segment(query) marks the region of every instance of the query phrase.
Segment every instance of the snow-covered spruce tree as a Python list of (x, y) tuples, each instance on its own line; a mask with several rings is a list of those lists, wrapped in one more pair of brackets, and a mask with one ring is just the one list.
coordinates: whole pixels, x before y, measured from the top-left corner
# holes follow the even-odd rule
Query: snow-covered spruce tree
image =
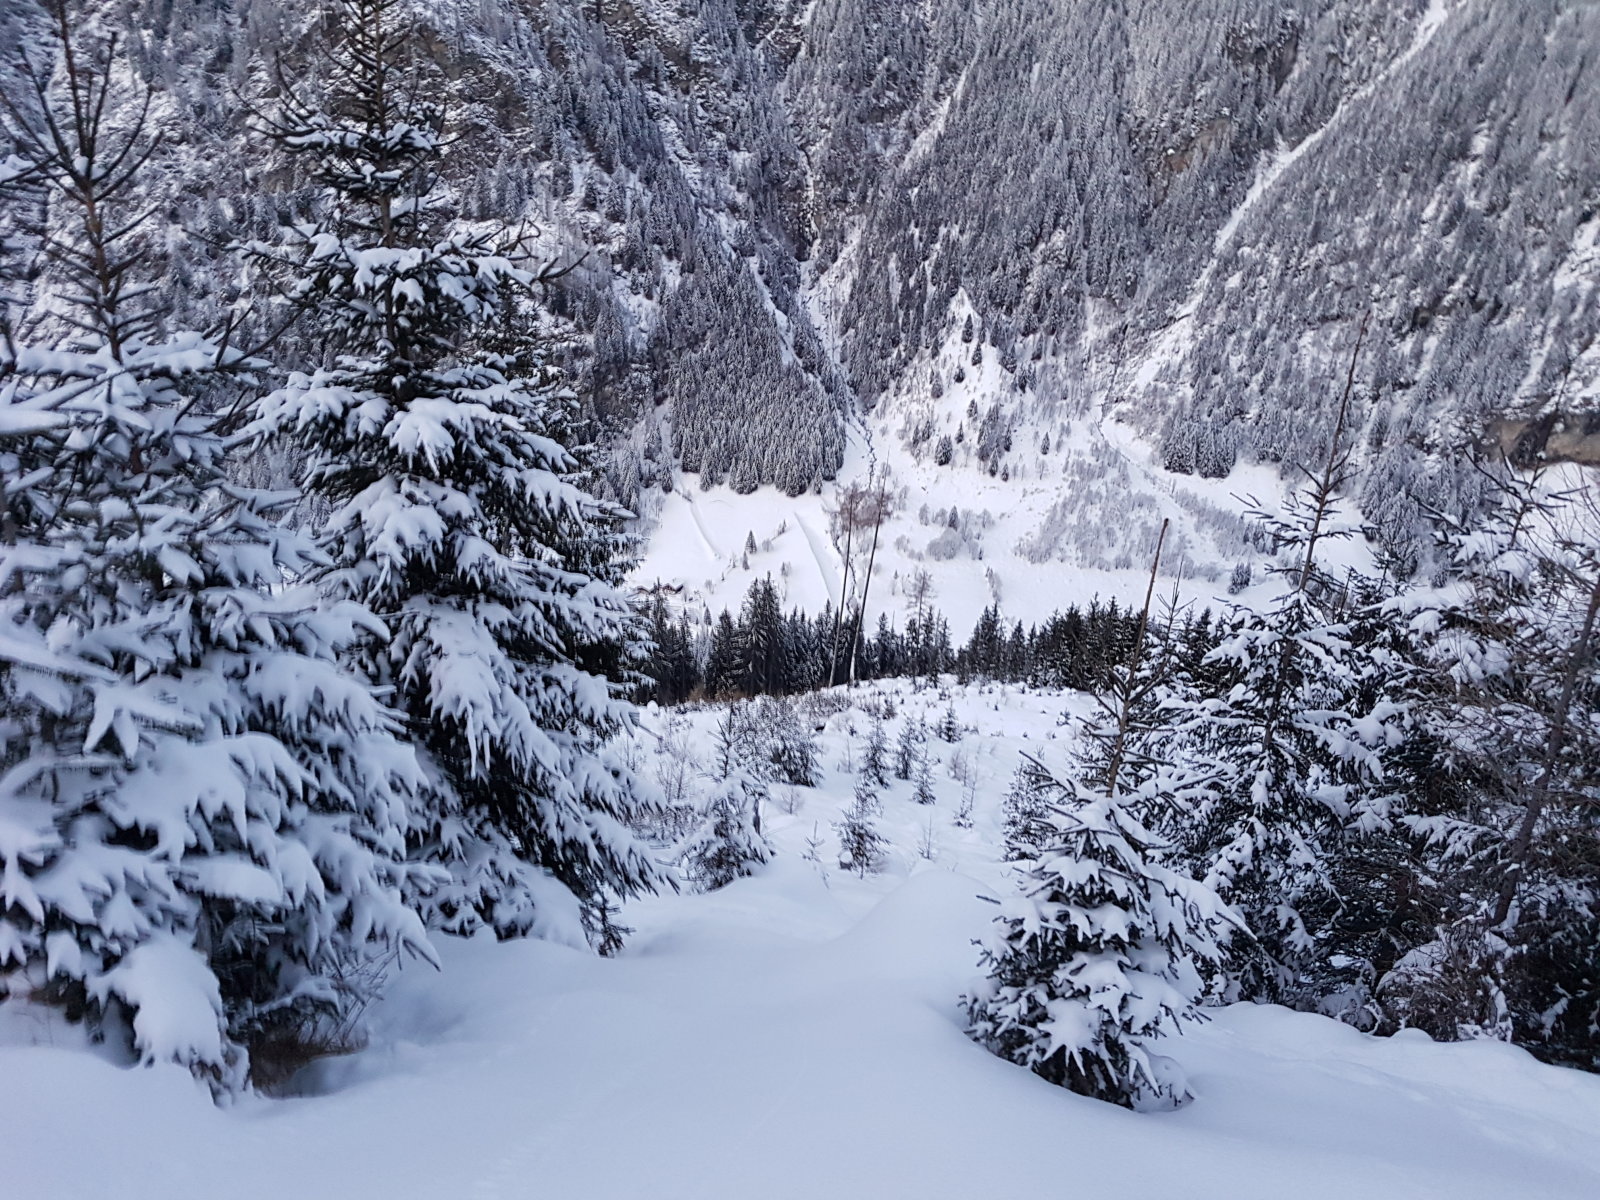
[(738, 626), (740, 636), (739, 649), (740, 688), (748, 696), (787, 694), (794, 671), (777, 590), (769, 575), (752, 583), (745, 597)]
[(913, 720), (908, 713), (903, 719), (902, 727), (896, 744), (894, 774), (896, 778), (904, 781), (912, 778), (921, 748), (926, 741), (927, 733), (926, 726), (921, 717)]
[(481, 345), (495, 324), (528, 300), (539, 277), (523, 267), (512, 232), (466, 233), (447, 227), (438, 180), (444, 113), (430, 100), (445, 88), (400, 0), (340, 0), (332, 21), (323, 90), (283, 82), (281, 102), (262, 122), (265, 135), (325, 189), (318, 216), (289, 228), (281, 245), (250, 247), (253, 258), (277, 276), (331, 344), (331, 366), (292, 379), (260, 404), (256, 428), (302, 459), (304, 487), (328, 509), (318, 537), (332, 564), (314, 577), (326, 594), (366, 604), (388, 621), (392, 637), (369, 639), (349, 660), (362, 676), (392, 692), (435, 775), (434, 802), (411, 844), (415, 857), (447, 867), (452, 879), (426, 902), (432, 922), (456, 934), (487, 925), (504, 937), (538, 931), (572, 937), (577, 917), (603, 950), (616, 945), (607, 917), (611, 899), (655, 887), (664, 876), (627, 827), (652, 803), (649, 789), (608, 752), (607, 740), (634, 719), (620, 695), (619, 649), (636, 637), (636, 622), (617, 586), (621, 565), (606, 559), (618, 512), (576, 485), (580, 466), (550, 433), (562, 427), (570, 397), (535, 352), (515, 362)]
[(935, 803), (937, 798), (934, 790), (932, 768), (933, 762), (932, 749), (925, 737), (917, 748), (916, 759), (913, 775), (913, 798), (917, 804), (928, 805)]
[(27, 342), (8, 336), (0, 368), (0, 454), (8, 491), (0, 545), (0, 708), (0, 971), (146, 1061), (178, 1061), (226, 1094), (251, 1079), (266, 1087), (318, 1050), (337, 1049), (390, 954), (402, 948), (431, 955), (422, 924), (406, 905), (405, 840), (422, 774), (390, 711), (336, 665), (336, 653), (377, 625), (356, 603), (325, 604), (285, 583), (318, 561), (314, 549), (275, 519), (287, 500), (230, 484), (225, 471), (227, 400), (249, 385), (252, 362), (221, 340), (171, 328), (149, 280), (160, 267), (133, 191), (155, 143), (143, 129), (151, 95), (132, 81), (111, 37), (76, 33), (60, 4), (52, 7), (59, 57), (54, 79), (25, 62), (33, 105), (9, 107), (7, 131), (22, 153), (5, 165), (6, 203), (40, 216), (40, 305)]
[(703, 677), (703, 688), (706, 697), (717, 698), (736, 693), (740, 689), (739, 656), (739, 632), (729, 612), (725, 608), (719, 615), (711, 633)]
[(794, 702), (786, 697), (765, 696), (754, 702), (752, 719), (757, 733), (764, 745), (770, 771), (780, 780), (794, 786), (810, 787), (816, 785), (818, 769), (816, 741), (813, 733), (806, 727)]
[(972, 1036), (1002, 1056), (1072, 1091), (1126, 1106), (1180, 1103), (1190, 1097), (1178, 1066), (1149, 1051), (1148, 1043), (1182, 1018), (1194, 1018), (1199, 967), (1219, 959), (1218, 926), (1234, 922), (1214, 892), (1165, 864), (1171, 848), (1140, 819), (1188, 808), (1206, 777), (1167, 757), (1179, 741), (1153, 718), (1161, 706), (1152, 700), (1165, 671), (1165, 654), (1151, 648), (1148, 594), (1130, 661), (1115, 668), (1085, 729), (1085, 748), (1065, 780), (1035, 761), (1026, 764), (1030, 801), (1045, 808), (1038, 852), (1021, 863), (1021, 891), (998, 919), (981, 956), (990, 973), (983, 990), (966, 1001)]
[(1192, 1000), (1200, 985), (1194, 962), (1219, 954), (1210, 927), (1218, 918), (1214, 894), (1155, 860), (1163, 848), (1119, 798), (1096, 794), (1073, 781), (1059, 783), (1052, 843), (1025, 867), (1020, 895), (1007, 902), (982, 953), (987, 985), (966, 1000), (971, 1035), (995, 1053), (1073, 1091), (1129, 1107), (1144, 1103), (1182, 1103), (1190, 1094), (1177, 1068), (1147, 1046), (1181, 1018), (1196, 1016)]
[(971, 1035), (996, 1053), (1076, 1092), (1128, 1107), (1183, 1103), (1190, 1095), (1177, 1064), (1151, 1053), (1147, 1043), (1185, 1018), (1195, 1018), (1194, 999), (1200, 988), (1199, 966), (1218, 961), (1217, 928), (1232, 919), (1213, 891), (1164, 863), (1171, 848), (1139, 818), (1186, 806), (1207, 780), (1164, 756), (1171, 743), (1143, 721), (1148, 690), (1141, 681), (1159, 678), (1143, 636), (1149, 599), (1132, 663), (1117, 668), (1085, 730), (1086, 748), (1064, 780), (1036, 761), (1028, 762), (1027, 785), (1045, 810), (1039, 849), (1019, 866), (1021, 892), (1006, 905), (981, 953), (989, 974), (982, 990), (966, 999)]
[(878, 832), (874, 819), (875, 814), (880, 811), (880, 802), (875, 789), (864, 774), (857, 778), (852, 805), (834, 826), (840, 845), (839, 864), (841, 869), (856, 871), (859, 877), (879, 871), (882, 866), (885, 838)]
[(878, 789), (888, 785), (887, 757), (888, 748), (887, 737), (883, 719), (876, 711), (869, 715), (867, 731), (863, 744), (860, 772)]
[(1348, 574), (1342, 612), (1352, 671), (1344, 703), (1346, 712), (1367, 715), (1357, 732), (1374, 757), (1350, 776), (1346, 793), (1347, 809), (1338, 835), (1327, 848), (1324, 906), (1303, 909), (1309, 925), (1318, 930), (1318, 954), (1304, 976), (1302, 1000), (1314, 1000), (1318, 1010), (1365, 1029), (1377, 1028), (1380, 1012), (1376, 986), (1410, 948), (1427, 939), (1444, 879), (1429, 863), (1424, 842), (1409, 825), (1413, 816), (1436, 811), (1458, 787), (1441, 755), (1442, 743), (1416, 719), (1430, 686), (1415, 635), (1392, 607), (1394, 572), (1386, 568), (1381, 578)]
[(762, 724), (752, 701), (730, 703), (717, 727), (710, 773), (712, 787), (699, 825), (678, 847), (673, 857), (683, 864), (691, 882), (709, 892), (749, 874), (772, 857), (772, 849), (762, 830), (761, 808), (769, 801), (767, 779), (772, 767)]
[(650, 682), (642, 691), (645, 696), (667, 706), (679, 704), (691, 695), (700, 682), (700, 674), (687, 619), (681, 615), (674, 619), (663, 596), (658, 593), (652, 598), (648, 614), (649, 628), (649, 642), (653, 648), (643, 669)]
[(1391, 605), (1417, 631), (1434, 683), (1418, 703), (1419, 725), (1434, 753), (1401, 820), (1427, 846), (1424, 903), (1437, 928), (1394, 967), (1380, 989), (1387, 1024), (1421, 1026), (1436, 1037), (1510, 1036), (1547, 1057), (1593, 1069), (1600, 1052), (1600, 831), (1594, 818), (1600, 784), (1600, 505), (1592, 486), (1566, 492), (1542, 477), (1497, 476), (1498, 505), (1471, 529), (1447, 521), (1441, 531), (1443, 578), (1414, 586)]
[(1348, 811), (1349, 775), (1343, 760), (1329, 749), (1349, 745), (1345, 729), (1351, 718), (1342, 706), (1349, 682), (1344, 672), (1348, 644), (1340, 627), (1331, 625), (1302, 590), (1286, 593), (1270, 611), (1235, 613), (1231, 634), (1215, 653), (1229, 661), (1237, 675), (1234, 688), (1208, 704), (1209, 725), (1201, 743), (1225, 772), (1184, 839), (1194, 872), (1241, 910), (1255, 937), (1235, 944), (1221, 993), (1226, 998), (1292, 1003), (1317, 956), (1318, 929), (1308, 924), (1306, 910), (1336, 907), (1327, 865)]
[(1380, 752), (1398, 732), (1405, 708), (1370, 682), (1375, 666), (1352, 641), (1348, 588), (1321, 572), (1317, 555), (1321, 542), (1348, 532), (1329, 528), (1350, 470), (1340, 420), (1325, 467), (1290, 498), (1286, 516), (1255, 514), (1289, 562), (1278, 570), (1286, 589), (1265, 612), (1237, 606), (1225, 623), (1223, 640), (1205, 662), (1226, 669), (1212, 676), (1216, 689), (1187, 727), (1195, 755), (1219, 766), (1221, 776), (1183, 835), (1185, 856), (1193, 872), (1240, 912), (1254, 937), (1233, 939), (1219, 991), (1225, 998), (1312, 1005), (1319, 999), (1318, 967), (1326, 958), (1325, 933), (1341, 907), (1331, 868), (1366, 789), (1376, 784), (1381, 768)]
[(705, 891), (717, 890), (742, 877), (750, 875), (773, 856), (771, 845), (760, 831), (759, 808), (766, 794), (764, 785), (744, 771), (736, 771), (733, 775), (714, 783), (699, 825), (678, 847), (675, 856), (683, 864), (690, 882)]
[(1003, 804), (1005, 857), (1009, 861), (1032, 860), (1053, 835), (1054, 828), (1049, 819), (1051, 780), (1048, 772), (1042, 771), (1033, 759), (1024, 758), (1015, 772)]

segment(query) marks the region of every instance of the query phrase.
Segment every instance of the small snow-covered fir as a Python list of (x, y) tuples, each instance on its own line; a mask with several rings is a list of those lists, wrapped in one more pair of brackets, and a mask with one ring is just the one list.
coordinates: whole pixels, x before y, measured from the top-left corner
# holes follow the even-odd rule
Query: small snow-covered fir
[(1184, 1102), (1190, 1095), (1180, 1069), (1150, 1048), (1152, 1040), (1199, 1014), (1193, 1005), (1200, 985), (1195, 961), (1217, 957), (1213, 928), (1221, 916), (1210, 891), (1153, 860), (1163, 847), (1116, 797), (1073, 794), (1059, 785), (1057, 805), (1048, 818), (1055, 835), (1021, 869), (1021, 894), (1006, 902), (982, 954), (989, 981), (967, 1001), (971, 1034), (995, 1052), (1072, 1091), (1126, 1106)]

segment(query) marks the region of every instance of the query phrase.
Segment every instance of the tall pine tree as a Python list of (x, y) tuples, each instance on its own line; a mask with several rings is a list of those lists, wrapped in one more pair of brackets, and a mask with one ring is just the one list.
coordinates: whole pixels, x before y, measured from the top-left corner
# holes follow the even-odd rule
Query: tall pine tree
[[(368, 996), (383, 957), (401, 946), (430, 955), (423, 926), (403, 900), (413, 875), (403, 859), (421, 772), (389, 712), (334, 657), (377, 623), (358, 603), (323, 604), (289, 582), (320, 562), (314, 549), (276, 521), (285, 500), (231, 484), (225, 470), (228, 383), (246, 385), (253, 364), (220, 340), (171, 327), (149, 279), (159, 266), (132, 193), (155, 143), (143, 129), (150, 94), (131, 81), (111, 38), (77, 37), (61, 4), (55, 7), (58, 82), (26, 68), (37, 103), (31, 114), (12, 109), (11, 134), (23, 153), (5, 169), (18, 210), (48, 214), (39, 287), (62, 306), (34, 327), (42, 347), (9, 338), (0, 373), (8, 502), (0, 546), (4, 777), (0, 790), (0, 960), (112, 1036), (120, 1025), (138, 1058), (183, 1062), (224, 1092), (298, 1059), (295, 1047), (343, 1027)], [(113, 127), (106, 112), (133, 112), (130, 123)]]
[(603, 949), (615, 943), (607, 917), (611, 900), (656, 886), (660, 869), (627, 827), (648, 803), (648, 791), (606, 747), (634, 716), (620, 697), (619, 648), (636, 637), (634, 617), (616, 585), (621, 572), (596, 549), (614, 543), (615, 510), (576, 485), (580, 465), (550, 433), (562, 427), (570, 400), (551, 369), (495, 355), (480, 346), (488, 328), (527, 300), (540, 278), (524, 266), (511, 231), (464, 233), (449, 229), (437, 176), (445, 144), (439, 96), (445, 87), (399, 0), (341, 0), (329, 25), (328, 79), (320, 92), (285, 84), (283, 101), (263, 123), (266, 136), (324, 187), (320, 215), (288, 228), (281, 245), (252, 248), (332, 342), (332, 364), (291, 380), (259, 406), (257, 429), (284, 442), (304, 462), (304, 487), (327, 507), (319, 541), (332, 562), (315, 579), (329, 595), (359, 601), (385, 616), (392, 636), (369, 639), (350, 661), (367, 679), (392, 691), (435, 775), (434, 801), (412, 851), (450, 871), (451, 883), (432, 894), (431, 912), (444, 929), (464, 933), (486, 923), (503, 936), (573, 927), (561, 917), (578, 915)]

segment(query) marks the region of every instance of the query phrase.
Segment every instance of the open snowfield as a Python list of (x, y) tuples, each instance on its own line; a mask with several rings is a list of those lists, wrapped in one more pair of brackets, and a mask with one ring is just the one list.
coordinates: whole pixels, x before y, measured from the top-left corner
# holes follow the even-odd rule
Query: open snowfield
[[(1600, 1078), (1541, 1065), (1523, 1051), (1497, 1044), (1436, 1045), (1419, 1035), (1377, 1040), (1320, 1017), (1249, 1005), (1227, 1009), (1162, 1047), (1186, 1066), (1198, 1099), (1178, 1113), (1136, 1114), (1069, 1094), (991, 1056), (963, 1036), (958, 998), (977, 972), (972, 945), (995, 911), (983, 898), (1007, 886), (999, 854), (1000, 803), (1019, 751), (1060, 752), (1059, 716), (1084, 700), (994, 688), (953, 693), (964, 736), (956, 746), (935, 739), (937, 805), (914, 805), (909, 782), (891, 784), (879, 826), (893, 844), (885, 873), (862, 880), (838, 869), (831, 825), (848, 801), (865, 721), (859, 709), (827, 714), (817, 789), (778, 789), (768, 823), (779, 854), (761, 874), (714, 894), (655, 897), (624, 912), (635, 933), (612, 961), (551, 943), (447, 943), (441, 972), (413, 963), (395, 976), (375, 1012), (369, 1049), (321, 1067), (314, 1094), (288, 1100), (249, 1099), (222, 1111), (179, 1069), (119, 1070), (35, 1014), (1, 1020), (0, 1075), (9, 1104), (0, 1132), (0, 1196), (67, 1200), (556, 1198), (934, 1198), (1080, 1197), (1311, 1200), (1402, 1198), (1590, 1200), (1600, 1195)], [(650, 711), (639, 743), (643, 769), (671, 766), (656, 736), (706, 758), (715, 711), (676, 718)], [(947, 701), (903, 683), (859, 691), (937, 720)], [(958, 749), (979, 780), (970, 830), (952, 824), (963, 790), (949, 772)]]
[[(1147, 439), (1105, 411), (1080, 412), (1075, 419), (1031, 410), (1013, 432), (1019, 448), (1004, 477), (993, 476), (973, 457), (970, 435), (947, 466), (936, 465), (931, 448), (937, 438), (971, 425), (968, 403), (985, 408), (1010, 387), (991, 351), (967, 379), (934, 399), (913, 382), (848, 431), (849, 440), (838, 480), (793, 498), (768, 485), (742, 496), (725, 486), (702, 488), (700, 476), (678, 472), (672, 492), (650, 491), (641, 500), (641, 556), (629, 579), (636, 588), (673, 587), (677, 605), (694, 620), (726, 609), (736, 615), (752, 582), (770, 575), (785, 609), (814, 614), (841, 601), (846, 546), (833, 527), (843, 489), (885, 487), (891, 503), (873, 559), (863, 627), (872, 630), (881, 614), (902, 627), (911, 605), (906, 592), (914, 576), (925, 571), (932, 586), (931, 602), (946, 617), (956, 643), (964, 641), (984, 609), (995, 604), (1007, 622), (1035, 624), (1074, 604), (1084, 608), (1096, 597), (1129, 605), (1142, 601), (1163, 519), (1170, 525), (1162, 556), (1162, 594), (1176, 586), (1183, 599), (1214, 608), (1227, 606), (1230, 571), (1236, 563), (1253, 567), (1255, 584), (1242, 598), (1269, 599), (1277, 593), (1266, 574), (1268, 559), (1244, 540), (1251, 506), (1280, 512), (1292, 487), (1275, 468), (1242, 462), (1222, 480), (1169, 473)], [(1371, 552), (1359, 536), (1360, 517), (1345, 505), (1330, 524), (1341, 536), (1324, 542), (1326, 566), (1371, 568)], [(858, 602), (871, 548), (865, 532), (851, 543), (850, 606)], [(908, 429), (931, 429), (920, 449), (907, 445)], [(954, 333), (946, 357), (960, 357)]]

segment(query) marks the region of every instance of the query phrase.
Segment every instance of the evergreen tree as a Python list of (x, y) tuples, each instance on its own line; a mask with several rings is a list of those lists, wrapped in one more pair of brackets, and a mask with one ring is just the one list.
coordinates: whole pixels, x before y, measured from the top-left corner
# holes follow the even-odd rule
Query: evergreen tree
[(913, 798), (916, 803), (926, 805), (935, 803), (936, 799), (932, 779), (932, 751), (925, 737), (918, 743), (913, 779)]
[(1182, 1103), (1190, 1095), (1175, 1065), (1150, 1051), (1148, 1043), (1184, 1018), (1194, 1018), (1195, 959), (1215, 957), (1216, 948), (1209, 926), (1218, 919), (1214, 899), (1205, 889), (1153, 860), (1162, 846), (1115, 797), (1082, 792), (1070, 784), (1057, 786), (1070, 809), (1058, 802), (1050, 817), (1055, 834), (1023, 875), (1021, 895), (1008, 902), (984, 948), (981, 962), (989, 970), (985, 988), (967, 999), (970, 1034), (994, 1052), (1071, 1091), (1129, 1107), (1142, 1102)]
[(858, 776), (852, 805), (834, 826), (840, 841), (840, 869), (853, 870), (862, 878), (868, 873), (875, 873), (881, 869), (885, 840), (876, 827), (873, 818), (879, 807), (877, 793), (866, 776)]
[(1292, 558), (1280, 571), (1287, 589), (1265, 613), (1237, 607), (1220, 645), (1204, 661), (1217, 667), (1227, 690), (1203, 702), (1204, 720), (1190, 725), (1195, 752), (1221, 767), (1219, 783), (1191, 823), (1186, 845), (1197, 873), (1242, 914), (1254, 938), (1233, 940), (1225, 994), (1275, 1002), (1315, 1003), (1329, 924), (1341, 907), (1332, 867), (1345, 847), (1346, 825), (1381, 772), (1381, 752), (1403, 717), (1403, 707), (1365, 685), (1375, 667), (1353, 645), (1350, 626), (1339, 611), (1344, 589), (1319, 571), (1317, 551), (1329, 536), (1336, 498), (1349, 473), (1337, 428), (1327, 466), (1291, 497), (1285, 517), (1256, 514), (1267, 535)]
[(605, 747), (634, 717), (620, 697), (619, 649), (636, 640), (635, 620), (617, 585), (622, 564), (597, 562), (597, 544), (608, 544), (617, 512), (577, 486), (581, 465), (548, 433), (561, 427), (571, 398), (543, 361), (515, 362), (475, 346), (495, 321), (516, 310), (538, 278), (520, 263), (512, 234), (443, 232), (441, 109), (427, 99), (443, 86), (399, 0), (342, 0), (336, 9), (326, 91), (315, 97), (290, 84), (264, 131), (324, 187), (322, 216), (290, 227), (283, 245), (251, 248), (332, 340), (334, 365), (291, 380), (259, 405), (256, 429), (286, 445), (304, 464), (304, 485), (328, 510), (319, 538), (332, 563), (314, 576), (326, 593), (382, 612), (393, 636), (369, 640), (349, 661), (365, 678), (392, 691), (437, 778), (434, 801), (412, 847), (418, 858), (445, 866), (452, 880), (431, 897), (435, 921), (461, 934), (486, 924), (505, 936), (551, 927), (575, 910), (603, 949), (615, 944), (608, 899), (651, 889), (661, 877), (649, 853), (625, 831), (647, 806), (646, 791)]
[(1364, 1028), (1373, 1028), (1382, 1006), (1376, 991), (1402, 955), (1429, 938), (1448, 873), (1427, 862), (1425, 843), (1410, 826), (1413, 817), (1448, 806), (1447, 794), (1464, 794), (1463, 781), (1444, 759), (1441, 741), (1418, 720), (1429, 686), (1412, 629), (1400, 620), (1388, 585), (1353, 574), (1347, 582), (1346, 620), (1353, 671), (1347, 710), (1372, 717), (1374, 767), (1357, 773), (1351, 781), (1343, 827), (1327, 861), (1331, 907), (1312, 913), (1311, 922), (1321, 930), (1318, 957), (1307, 976), (1319, 1010)]
[(1426, 872), (1418, 872), (1420, 899), (1436, 924), (1380, 985), (1388, 1021), (1420, 1026), (1437, 1037), (1514, 1036), (1550, 1058), (1594, 1069), (1600, 1051), (1600, 827), (1594, 819), (1600, 788), (1600, 509), (1593, 490), (1559, 491), (1543, 478), (1511, 475), (1496, 480), (1496, 507), (1472, 528), (1448, 521), (1441, 532), (1443, 571), (1439, 581), (1419, 581), (1391, 606), (1418, 630), (1427, 674), (1417, 705), (1421, 729), (1410, 741), (1423, 747), (1400, 807), (1403, 824), (1427, 844)]
[(1055, 829), (1048, 818), (1052, 779), (1034, 760), (1024, 757), (1013, 776), (1012, 782), (1003, 803), (1005, 856), (1008, 861), (1032, 860), (1049, 841)]
[(941, 717), (937, 729), (938, 736), (947, 743), (953, 744), (959, 741), (961, 737), (961, 726), (952, 705), (948, 705)]
[(1003, 665), (1001, 673), (1003, 678), (1010, 682), (1019, 682), (1026, 678), (1029, 672), (1028, 661), (1027, 637), (1021, 622), (1016, 622), (1004, 649)]
[(887, 613), (882, 613), (879, 618), (876, 634), (873, 640), (871, 658), (875, 678), (893, 678), (902, 675), (905, 669), (905, 660), (902, 641), (891, 624)]
[[(290, 583), (321, 561), (305, 540), (277, 523), (286, 500), (232, 484), (226, 475), (230, 389), (247, 387), (256, 364), (222, 340), (172, 327), (150, 281), (159, 266), (132, 193), (155, 144), (143, 128), (150, 93), (132, 83), (113, 40), (77, 39), (64, 4), (52, 8), (63, 68), (59, 91), (25, 63), (37, 106), (11, 109), (9, 134), (23, 153), (4, 166), (9, 202), (52, 214), (40, 287), (61, 301), (59, 333), (47, 347), (6, 338), (0, 376), (6, 504), (0, 573), (4, 574), (0, 816), (0, 968), (17, 968), (103, 1032), (120, 1024), (142, 1059), (179, 1061), (223, 1091), (273, 1081), (273, 1061), (294, 1060), (293, 1045), (352, 1023), (389, 955), (403, 948), (431, 957), (423, 925), (403, 901), (409, 882), (426, 883), (402, 861), (422, 775), (390, 712), (336, 664), (335, 654), (379, 626), (359, 603), (322, 604)], [(114, 128), (105, 114), (118, 108), (135, 116)]]
[(703, 677), (705, 690), (709, 697), (720, 697), (732, 694), (741, 687), (739, 663), (739, 632), (728, 610), (722, 610), (714, 627)]
[(794, 786), (814, 786), (817, 780), (818, 765), (815, 739), (811, 731), (805, 727), (794, 703), (786, 698), (763, 697), (755, 706), (756, 720), (765, 745), (769, 766), (779, 779)]
[(753, 582), (746, 596), (739, 624), (741, 691), (750, 696), (786, 694), (790, 689), (791, 667), (783, 617), (777, 592), (772, 579), (768, 576)]
[[(1030, 761), (1023, 779), (1028, 807), (1043, 803), (1045, 825), (1036, 854), (1021, 863), (1022, 891), (997, 921), (981, 958), (989, 970), (985, 988), (967, 1000), (971, 1034), (998, 1054), (1074, 1091), (1123, 1105), (1184, 1102), (1190, 1095), (1177, 1066), (1150, 1053), (1147, 1043), (1181, 1019), (1197, 1016), (1192, 1004), (1200, 985), (1197, 967), (1217, 962), (1216, 926), (1231, 919), (1212, 890), (1166, 865), (1170, 849), (1138, 814), (1164, 815), (1188, 806), (1206, 778), (1169, 757), (1176, 740), (1148, 719), (1166, 661), (1148, 639), (1149, 594), (1127, 662), (1117, 668), (1085, 730), (1085, 746), (1071, 775), (1060, 781), (1039, 763)], [(1149, 583), (1153, 593), (1160, 545)]]
[(652, 648), (643, 670), (652, 682), (649, 692), (658, 702), (668, 705), (679, 703), (688, 698), (700, 682), (699, 672), (687, 623), (683, 618), (673, 619), (665, 599), (658, 594), (652, 598), (649, 610), (649, 641)]
[(921, 745), (926, 739), (926, 728), (920, 718), (914, 721), (908, 715), (903, 722), (897, 742), (894, 773), (896, 778), (902, 780), (910, 780), (916, 765)]
[(875, 712), (870, 715), (860, 763), (860, 772), (874, 787), (881, 788), (888, 784), (887, 758), (888, 748), (886, 731), (882, 717)]
[(752, 873), (772, 858), (772, 847), (760, 831), (759, 806), (765, 796), (765, 786), (745, 771), (736, 770), (733, 774), (715, 783), (706, 804), (700, 825), (678, 848), (675, 857), (684, 864), (690, 881), (704, 891), (716, 890)]
[(934, 613), (928, 629), (928, 638), (925, 649), (924, 665), (926, 672), (931, 676), (936, 677), (949, 669), (954, 657), (951, 644), (948, 622), (944, 616)]
[(963, 655), (974, 678), (996, 678), (1000, 668), (1000, 608), (996, 605), (989, 605), (978, 617), (978, 623), (973, 628), (973, 635), (969, 638)]
[(821, 686), (826, 673), (826, 649), (830, 626), (822, 619), (815, 623), (798, 610), (794, 610), (784, 623), (783, 641), (786, 648), (788, 673), (788, 692), (811, 692)]

